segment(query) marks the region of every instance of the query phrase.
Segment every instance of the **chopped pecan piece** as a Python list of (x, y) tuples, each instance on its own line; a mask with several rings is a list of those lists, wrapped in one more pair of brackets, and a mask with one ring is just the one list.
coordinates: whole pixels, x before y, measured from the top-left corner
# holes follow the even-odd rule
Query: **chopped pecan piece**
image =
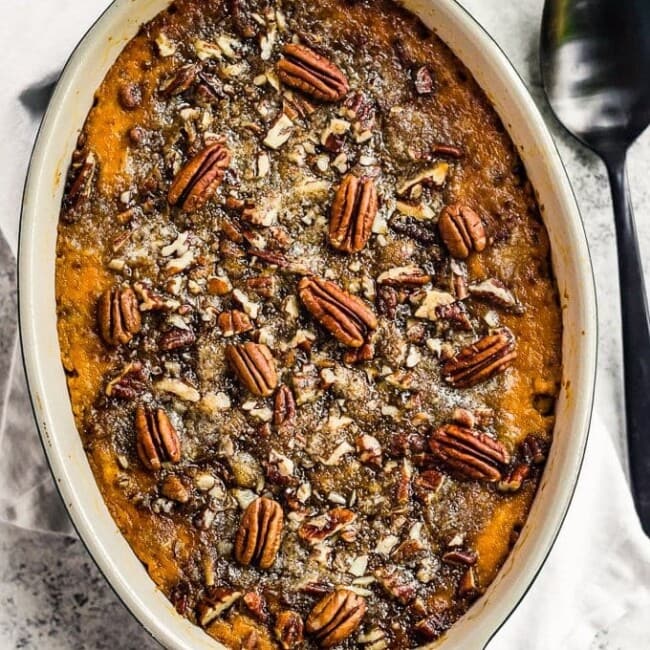
[(345, 107), (349, 114), (349, 116), (358, 121), (363, 129), (370, 129), (374, 126), (375, 118), (375, 107), (371, 98), (359, 92), (353, 92), (345, 102)]
[(471, 566), (475, 565), (478, 559), (477, 554), (473, 551), (451, 550), (442, 555), (442, 561), (448, 564), (451, 564), (467, 566)]
[(335, 508), (324, 514), (313, 518), (302, 523), (298, 531), (298, 536), (302, 539), (312, 544), (316, 544), (332, 536), (354, 521), (356, 518), (356, 514), (345, 508)]
[(159, 471), (163, 462), (179, 463), (181, 457), (181, 449), (179, 436), (164, 410), (159, 408), (152, 410), (145, 406), (141, 405), (136, 409), (135, 419), (136, 447), (139, 458), (145, 467), (151, 471)]
[(428, 95), (432, 93), (434, 88), (434, 83), (433, 76), (430, 70), (427, 66), (420, 66), (415, 73), (415, 88), (418, 95)]
[(126, 365), (120, 373), (108, 383), (105, 390), (105, 394), (109, 397), (115, 397), (130, 400), (134, 398), (146, 389), (146, 382), (147, 378), (144, 370), (143, 363), (136, 361)]
[(377, 438), (368, 434), (362, 434), (356, 438), (355, 442), (360, 461), (365, 464), (380, 468), (382, 464), (382, 448)]
[(317, 99), (330, 102), (341, 100), (349, 90), (349, 85), (347, 79), (341, 70), (326, 58), (303, 45), (297, 44), (286, 44), (283, 49), (284, 58), (278, 62), (278, 75), (281, 81), (287, 85), (296, 88)]
[(192, 584), (188, 581), (180, 581), (172, 589), (170, 593), (169, 598), (176, 610), (181, 616), (185, 615), (190, 605), (192, 598)]
[(469, 285), (468, 290), (470, 295), (474, 298), (485, 301), (491, 304), (511, 310), (521, 314), (522, 308), (513, 294), (506, 286), (503, 282), (496, 278), (489, 278), (480, 282)]
[(417, 637), (424, 642), (432, 641), (436, 639), (441, 635), (445, 628), (441, 623), (437, 616), (433, 615), (422, 619), (415, 624), (413, 629)]
[(226, 587), (210, 587), (199, 601), (196, 608), (197, 620), (202, 627), (207, 627), (217, 618), (234, 604), (242, 595), (242, 593), (233, 589)]
[(160, 488), (161, 494), (167, 498), (180, 503), (187, 503), (190, 498), (190, 494), (187, 488), (179, 477), (175, 475), (168, 475), (163, 481)]
[(487, 237), (484, 225), (477, 213), (467, 206), (459, 203), (444, 207), (439, 217), (438, 226), (441, 237), (450, 254), (457, 259), (466, 259), (472, 251), (481, 252), (487, 247)]
[(257, 30), (249, 14), (248, 6), (247, 8), (242, 7), (242, 0), (228, 0), (229, 13), (232, 17), (236, 32), (243, 38), (252, 38), (256, 35)]
[(376, 299), (377, 309), (380, 314), (393, 321), (397, 315), (398, 297), (397, 291), (392, 287), (384, 285), (378, 287)]
[(445, 478), (443, 474), (435, 470), (430, 469), (421, 472), (414, 481), (414, 485), (416, 488), (429, 493), (435, 493), (441, 488)]
[(188, 347), (194, 344), (196, 340), (196, 337), (193, 331), (189, 329), (173, 328), (161, 335), (159, 342), (160, 349), (163, 351), (173, 351)]
[(347, 174), (337, 190), (331, 208), (329, 228), (329, 241), (334, 249), (348, 253), (355, 253), (361, 251), (365, 246), (370, 236), (378, 207), (377, 190), (373, 179), (364, 177), (359, 178), (353, 174)]
[(264, 497), (260, 497), (251, 503), (247, 508), (242, 518), (235, 540), (234, 552), (236, 560), (243, 565), (253, 564), (262, 569), (269, 569), (274, 563), (280, 546), (284, 516), (281, 506), (274, 500)]
[(464, 154), (463, 150), (459, 147), (451, 144), (441, 143), (435, 143), (431, 148), (431, 155), (433, 156), (446, 157), (455, 159), (459, 159), (463, 158)]
[(529, 463), (535, 465), (540, 465), (545, 462), (547, 453), (547, 444), (538, 436), (532, 434), (527, 436), (521, 445), (521, 452), (524, 459)]
[(136, 109), (142, 104), (142, 88), (136, 84), (128, 83), (120, 86), (118, 90), (118, 100), (123, 109), (130, 111)]
[(339, 341), (349, 347), (358, 348), (362, 346), (368, 333), (377, 327), (377, 320), (374, 314), (362, 300), (344, 291), (333, 282), (315, 277), (306, 277), (300, 280), (298, 287), (299, 296), (307, 309), (318, 322), (329, 331)]
[(163, 297), (153, 292), (151, 287), (140, 282), (135, 282), (132, 287), (140, 300), (140, 311), (163, 311), (167, 309), (164, 298)]
[(252, 330), (253, 326), (249, 317), (247, 314), (239, 310), (234, 309), (220, 313), (216, 322), (224, 337), (229, 337), (247, 332)]
[(269, 299), (276, 295), (278, 287), (278, 279), (274, 276), (261, 275), (256, 277), (248, 278), (245, 282), (247, 288), (260, 297)]
[(266, 608), (266, 603), (264, 598), (256, 592), (248, 592), (243, 597), (243, 601), (246, 607), (253, 616), (255, 618), (264, 624), (268, 619), (269, 615)]
[(181, 94), (190, 88), (194, 82), (200, 69), (199, 65), (193, 64), (189, 64), (181, 67), (162, 84), (160, 88), (160, 94), (166, 97), (170, 97)]
[(294, 396), (291, 388), (286, 385), (282, 385), (276, 394), (274, 404), (273, 423), (277, 426), (282, 426), (288, 424), (294, 419), (296, 412), (296, 406)]
[(219, 186), (230, 163), (231, 155), (229, 150), (221, 143), (215, 143), (206, 147), (180, 170), (174, 179), (169, 189), (168, 196), (168, 203), (173, 206), (179, 206), (184, 210), (190, 212), (200, 209), (212, 196)]
[(465, 331), (472, 331), (472, 326), (468, 312), (464, 304), (459, 301), (448, 304), (441, 304), (436, 307), (435, 312), (438, 318), (447, 322), (450, 327)]
[(505, 370), (517, 356), (514, 335), (506, 328), (502, 328), (489, 335), (462, 349), (456, 355), (445, 362), (442, 368), (442, 373), (445, 380), (453, 386), (459, 388), (468, 388), (486, 380)]
[(391, 553), (391, 559), (396, 562), (402, 564), (406, 564), (411, 563), (425, 552), (425, 545), (419, 539), (407, 539), (394, 549)]
[(67, 212), (78, 207), (82, 201), (88, 198), (90, 194), (92, 180), (95, 174), (97, 164), (94, 154), (89, 153), (82, 164), (73, 164), (71, 168), (71, 175), (74, 169), (77, 173), (68, 180), (64, 201), (64, 207)]
[(432, 453), (438, 461), (461, 477), (475, 480), (498, 481), (502, 478), (501, 467), (508, 464), (510, 460), (509, 452), (500, 442), (481, 432), (451, 424), (447, 424), (434, 431), (429, 441), (429, 446)]
[(357, 629), (365, 614), (367, 606), (364, 598), (349, 590), (340, 589), (329, 594), (319, 601), (311, 611), (306, 622), (306, 631), (315, 637), (321, 647), (328, 648), (337, 645), (345, 640)]
[(497, 489), (501, 492), (510, 493), (518, 491), (521, 487), (523, 482), (530, 472), (530, 465), (524, 463), (520, 463), (511, 468), (503, 478), (497, 485)]
[(380, 274), (377, 279), (378, 284), (387, 286), (398, 287), (416, 287), (425, 285), (431, 281), (431, 276), (420, 268), (415, 266), (404, 266), (402, 267), (394, 267)]
[(407, 576), (393, 567), (381, 567), (374, 572), (374, 576), (389, 596), (395, 599), (403, 605), (406, 605), (415, 599), (417, 592), (417, 586), (413, 581), (409, 580)]
[(232, 286), (230, 282), (227, 278), (221, 277), (209, 277), (206, 284), (207, 292), (212, 295), (223, 296), (227, 294), (232, 290)]
[(373, 345), (365, 342), (361, 347), (348, 350), (344, 353), (343, 358), (345, 364), (352, 365), (372, 360), (375, 355), (375, 350)]
[(100, 332), (103, 339), (110, 347), (128, 343), (141, 329), (141, 318), (136, 296), (130, 287), (119, 288), (113, 287), (105, 291), (100, 298), (98, 305), (97, 315)]
[(481, 592), (475, 571), (473, 567), (469, 567), (463, 575), (459, 584), (458, 590), (458, 594), (463, 597), (470, 599), (474, 599), (478, 597)]
[(276, 619), (274, 630), (277, 639), (284, 650), (291, 650), (298, 647), (302, 644), (304, 639), (303, 634), (303, 620), (297, 612), (290, 610), (286, 610), (279, 613)]
[(226, 355), (227, 359), (243, 385), (252, 393), (259, 396), (266, 397), (272, 394), (277, 386), (278, 378), (274, 359), (266, 345), (247, 342), (241, 345), (229, 345), (226, 349)]

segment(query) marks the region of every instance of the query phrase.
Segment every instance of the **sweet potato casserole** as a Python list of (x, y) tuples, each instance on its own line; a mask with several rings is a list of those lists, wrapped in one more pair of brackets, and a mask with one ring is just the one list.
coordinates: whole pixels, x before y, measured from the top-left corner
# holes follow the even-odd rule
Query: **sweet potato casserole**
[(561, 371), (561, 315), (545, 227), (517, 151), (484, 93), (444, 43), (391, 0), (177, 0), (129, 41), (99, 88), (72, 158), (60, 217), (56, 282), (59, 338), (74, 414), (94, 474), (111, 514), (148, 572), (179, 612), (229, 648), (413, 648), (439, 638), (487, 588), (512, 548), (535, 495), (552, 435)]

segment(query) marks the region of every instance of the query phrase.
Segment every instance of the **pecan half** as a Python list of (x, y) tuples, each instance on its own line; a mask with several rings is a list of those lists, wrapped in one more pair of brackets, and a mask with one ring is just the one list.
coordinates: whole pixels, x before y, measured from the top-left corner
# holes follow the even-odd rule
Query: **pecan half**
[(220, 313), (216, 322), (224, 337), (229, 337), (253, 330), (253, 326), (250, 319), (247, 314), (239, 310), (234, 309)]
[(221, 143), (215, 143), (206, 147), (180, 170), (174, 179), (169, 189), (168, 196), (168, 201), (171, 206), (179, 206), (186, 211), (194, 211), (200, 209), (212, 196), (219, 186), (230, 163), (231, 155), (229, 150)]
[(278, 75), (281, 81), (287, 85), (296, 88), (317, 99), (330, 102), (341, 100), (349, 90), (348, 80), (341, 70), (326, 58), (303, 45), (297, 44), (286, 44), (283, 49), (284, 58), (278, 62)]
[(291, 650), (298, 647), (302, 644), (304, 639), (303, 632), (303, 620), (297, 612), (290, 610), (281, 611), (277, 616), (274, 628), (275, 635), (284, 650)]
[(188, 347), (195, 343), (196, 337), (193, 331), (188, 329), (172, 328), (161, 335), (159, 342), (159, 346), (162, 351), (173, 351)]
[(151, 471), (159, 471), (163, 462), (179, 463), (181, 457), (181, 449), (179, 436), (164, 410), (159, 408), (152, 410), (145, 406), (141, 405), (136, 408), (135, 418), (136, 446), (137, 453), (144, 466)]
[(306, 631), (315, 637), (321, 647), (326, 648), (339, 644), (352, 634), (360, 624), (365, 614), (367, 606), (364, 598), (347, 589), (340, 589), (329, 594), (319, 601), (311, 611), (306, 622)]
[(339, 341), (349, 347), (357, 348), (362, 346), (368, 333), (377, 328), (377, 320), (375, 315), (362, 300), (344, 291), (333, 282), (315, 277), (305, 277), (299, 282), (298, 289), (299, 297), (311, 315)]
[(105, 291), (99, 299), (97, 314), (99, 329), (103, 339), (110, 347), (128, 343), (141, 329), (141, 317), (136, 296), (130, 287), (119, 288), (113, 287)]
[(511, 331), (506, 328), (501, 328), (493, 333), (463, 348), (453, 357), (443, 364), (442, 373), (445, 380), (453, 386), (459, 388), (471, 387), (490, 378), (508, 367), (517, 356), (514, 336)]
[(275, 362), (267, 345), (247, 342), (241, 345), (229, 345), (226, 349), (226, 357), (242, 384), (252, 393), (259, 396), (266, 397), (272, 394), (277, 386), (278, 380)]
[(346, 253), (353, 253), (361, 251), (369, 239), (378, 208), (377, 190), (373, 179), (365, 177), (359, 178), (353, 174), (347, 174), (337, 190), (331, 208), (329, 228), (329, 241), (333, 248)]
[(287, 385), (282, 385), (276, 394), (274, 404), (273, 423), (277, 426), (282, 426), (289, 423), (294, 419), (296, 412), (296, 406), (294, 396), (292, 390)]
[(280, 546), (284, 516), (281, 506), (274, 500), (264, 497), (260, 497), (251, 503), (245, 511), (236, 534), (234, 549), (235, 558), (240, 564), (247, 565), (253, 564), (262, 569), (269, 569), (273, 564)]
[(434, 431), (429, 441), (429, 448), (434, 456), (440, 463), (460, 476), (468, 479), (492, 481), (499, 481), (502, 477), (501, 467), (508, 464), (510, 460), (509, 452), (500, 442), (481, 432), (452, 424), (447, 424)]
[(453, 204), (444, 208), (439, 217), (438, 226), (441, 237), (450, 254), (457, 259), (466, 259), (472, 251), (481, 252), (487, 247), (487, 237), (484, 225), (479, 216), (470, 207), (460, 204)]

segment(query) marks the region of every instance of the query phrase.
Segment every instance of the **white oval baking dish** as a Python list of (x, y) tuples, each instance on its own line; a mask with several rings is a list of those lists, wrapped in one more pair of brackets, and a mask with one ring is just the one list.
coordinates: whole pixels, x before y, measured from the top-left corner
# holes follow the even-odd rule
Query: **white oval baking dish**
[[(35, 415), (51, 469), (74, 524), (93, 558), (126, 606), (155, 638), (166, 647), (197, 650), (223, 647), (176, 613), (167, 599), (159, 592), (113, 522), (92, 475), (72, 415), (57, 339), (54, 279), (57, 223), (67, 167), (80, 129), (92, 103), (94, 92), (127, 41), (136, 34), (139, 26), (167, 6), (170, 0), (116, 0), (86, 35), (67, 63), (41, 126), (30, 165), (24, 196), (19, 253), (19, 298), (21, 335), (25, 365)], [(472, 72), (493, 103), (516, 144), (537, 194), (552, 244), (554, 268), (561, 295), (564, 318), (564, 372), (562, 393), (558, 404), (555, 438), (540, 487), (523, 532), (501, 571), (486, 593), (452, 629), (431, 648), (482, 650), (528, 590), (546, 558), (563, 521), (577, 481), (589, 428), (596, 366), (597, 323), (594, 282), (586, 240), (576, 203), (557, 151), (540, 115), (523, 83), (496, 44), (454, 0), (407, 0), (404, 4), (440, 35)]]

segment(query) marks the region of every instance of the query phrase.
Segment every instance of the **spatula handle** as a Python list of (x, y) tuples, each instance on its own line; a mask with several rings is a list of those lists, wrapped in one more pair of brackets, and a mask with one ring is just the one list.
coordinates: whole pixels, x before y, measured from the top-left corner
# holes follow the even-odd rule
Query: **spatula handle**
[(617, 239), (622, 322), (626, 418), (631, 480), (635, 504), (644, 530), (650, 537), (650, 323), (643, 271), (626, 171), (625, 154), (611, 156), (606, 160), (612, 191)]

